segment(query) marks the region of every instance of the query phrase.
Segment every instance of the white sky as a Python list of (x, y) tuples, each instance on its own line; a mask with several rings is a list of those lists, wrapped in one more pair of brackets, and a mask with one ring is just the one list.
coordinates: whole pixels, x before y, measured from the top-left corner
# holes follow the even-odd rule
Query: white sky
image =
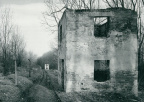
[[(42, 18), (43, 20), (42, 14), (46, 9), (45, 5), (44, 4), (41, 0), (41, 2), (37, 2), (25, 3), (24, 4), (20, 2), (19, 3), (15, 2), (9, 3), (9, 4), (6, 2), (5, 4), (1, 5), (0, 5), (1, 7), (7, 5), (7, 4), (10, 5), (10, 9), (11, 8), (13, 12), (13, 16), (15, 24), (17, 24), (20, 28), (20, 30), (22, 34), (24, 37), (26, 44), (26, 49), (27, 51), (31, 51), (35, 54), (39, 56), (40, 56), (47, 52), (51, 50), (51, 44), (55, 42), (56, 40), (56, 34), (51, 34), (51, 32), (45, 29), (44, 25), (42, 25)], [(18, 1), (16, 0), (11, 0), (12, 1)], [(4, 1), (10, 1), (8, 0), (6, 0)], [(30, 0), (28, 1), (33, 1), (31, 0)], [(1, 3), (3, 0), (0, 2)]]

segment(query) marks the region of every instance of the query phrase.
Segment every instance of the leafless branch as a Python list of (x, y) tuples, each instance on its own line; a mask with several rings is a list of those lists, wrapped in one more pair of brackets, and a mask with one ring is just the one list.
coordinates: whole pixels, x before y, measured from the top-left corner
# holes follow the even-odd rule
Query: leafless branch
[(58, 13), (56, 12), (60, 12), (67, 7), (65, 7), (65, 5), (64, 7), (57, 11), (52, 12), (51, 14)]

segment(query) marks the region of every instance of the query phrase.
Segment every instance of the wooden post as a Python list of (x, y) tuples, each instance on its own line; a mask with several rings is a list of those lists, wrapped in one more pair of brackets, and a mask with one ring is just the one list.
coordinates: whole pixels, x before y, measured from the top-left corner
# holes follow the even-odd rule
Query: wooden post
[(17, 85), (17, 69), (16, 56), (16, 43), (15, 46), (15, 52), (14, 57), (15, 63), (14, 61), (15, 65), (15, 85)]
[(15, 60), (15, 85), (17, 85), (17, 68), (16, 57)]

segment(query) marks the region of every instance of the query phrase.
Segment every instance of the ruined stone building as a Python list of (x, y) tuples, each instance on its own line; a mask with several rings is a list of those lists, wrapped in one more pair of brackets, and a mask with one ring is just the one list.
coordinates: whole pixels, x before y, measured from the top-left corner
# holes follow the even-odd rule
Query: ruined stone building
[(94, 91), (98, 92), (103, 91), (110, 91), (119, 92), (127, 94), (131, 93), (137, 95), (137, 79), (138, 75), (137, 62), (137, 14), (130, 10), (120, 8), (114, 9), (108, 9), (86, 10), (73, 10), (67, 9), (63, 14), (58, 26), (58, 65), (59, 75), (58, 77), (59, 83), (63, 88), (65, 92), (84, 91)]

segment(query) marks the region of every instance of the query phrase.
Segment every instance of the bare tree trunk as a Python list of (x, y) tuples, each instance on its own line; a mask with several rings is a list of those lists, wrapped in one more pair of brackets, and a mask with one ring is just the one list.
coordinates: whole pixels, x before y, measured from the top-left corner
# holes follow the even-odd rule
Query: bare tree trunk
[(17, 85), (17, 67), (16, 58), (15, 61), (15, 85)]
[(1, 39), (2, 49), (3, 62), (2, 60), (3, 63), (3, 66), (4, 70), (3, 68), (3, 73), (5, 76), (8, 72), (9, 74), (9, 64), (8, 60), (9, 52), (9, 43), (10, 39), (9, 41), (10, 38), (9, 38), (11, 31), (12, 26), (11, 23), (11, 18), (10, 13), (11, 13), (9, 8), (5, 8), (0, 12), (2, 12), (0, 18), (0, 29), (1, 37), (2, 41)]

